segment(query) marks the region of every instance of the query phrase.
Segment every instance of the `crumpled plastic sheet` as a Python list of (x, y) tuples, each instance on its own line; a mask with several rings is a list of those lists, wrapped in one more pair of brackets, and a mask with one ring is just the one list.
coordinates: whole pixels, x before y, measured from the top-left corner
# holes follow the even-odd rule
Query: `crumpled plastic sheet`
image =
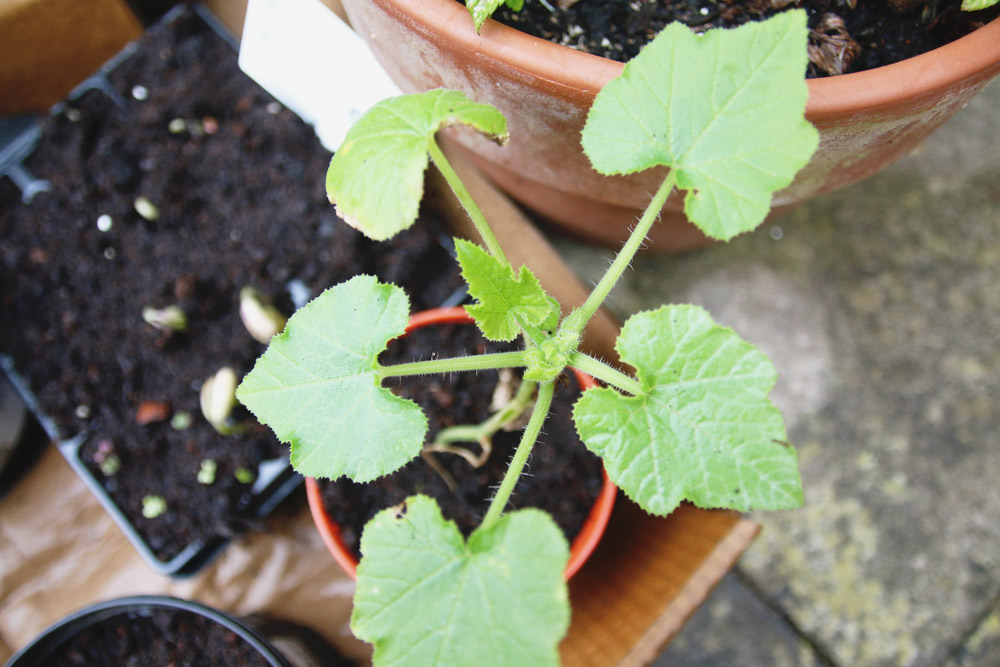
[(267, 532), (250, 534), (229, 544), (224, 553), (191, 579), (175, 581), (152, 572), (97, 501), (51, 444), (36, 465), (0, 504), (0, 662), (4, 662), (53, 622), (91, 603), (135, 594), (165, 594), (205, 603), (236, 615), (266, 614), (313, 629), (351, 658), (366, 660), (371, 654), (368, 646), (351, 636), (349, 621), (354, 584), (332, 560), (312, 522), (302, 492), (294, 494), (267, 522)]

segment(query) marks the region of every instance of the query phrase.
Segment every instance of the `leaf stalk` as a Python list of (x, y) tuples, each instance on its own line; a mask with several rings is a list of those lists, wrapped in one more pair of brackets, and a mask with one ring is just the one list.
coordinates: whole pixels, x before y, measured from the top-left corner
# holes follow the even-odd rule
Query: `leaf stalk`
[(377, 366), (376, 371), (378, 379), (407, 376), (446, 373), (461, 371), (474, 371), (521, 367), (526, 366), (524, 350), (520, 351), (458, 357), (444, 359), (420, 361), (388, 366)]
[(433, 138), (428, 143), (428, 151), (432, 160), (466, 211), (490, 253), (509, 267), (510, 264), (499, 242), (495, 236), (480, 208), (466, 188)]
[(581, 334), (586, 325), (600, 307), (635, 256), (653, 223), (658, 219), (661, 209), (676, 185), (677, 177), (676, 170), (672, 169), (668, 174), (638, 222), (635, 228), (612, 264), (583, 304), (576, 312), (576, 316), (567, 317), (566, 324), (575, 330), (575, 334)]
[(645, 393), (641, 385), (637, 380), (599, 360), (577, 351), (570, 358), (569, 362), (570, 366), (586, 373), (624, 392), (634, 395), (639, 395)]

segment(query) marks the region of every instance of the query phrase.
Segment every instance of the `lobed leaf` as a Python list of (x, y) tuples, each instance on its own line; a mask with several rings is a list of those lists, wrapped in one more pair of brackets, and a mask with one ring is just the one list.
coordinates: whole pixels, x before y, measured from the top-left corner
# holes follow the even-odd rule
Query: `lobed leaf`
[(560, 311), (558, 302), (546, 293), (535, 276), (527, 267), (523, 266), (518, 274), (505, 262), (491, 255), (475, 244), (456, 237), (455, 242), (457, 258), (471, 295), (477, 302), (466, 307), (467, 312), (473, 317), (486, 338), (496, 341), (512, 341), (520, 332), (519, 323), (551, 329), (557, 324)]
[(963, 0), (961, 7), (961, 11), (978, 11), (986, 9), (996, 5), (999, 0)]
[(569, 602), (563, 574), (570, 550), (561, 531), (546, 513), (531, 508), (506, 514), (490, 530), (476, 529), (466, 542), (453, 522), (444, 520), (435, 501), (423, 495), (408, 498), (401, 507), (381, 511), (366, 525), (361, 542), (362, 558), (360, 562), (351, 625), (356, 636), (375, 645), (374, 663), (378, 665), (558, 665), (557, 645), (569, 626)]
[(645, 510), (660, 515), (671, 513), (685, 498), (704, 508), (723, 507), (741, 510), (793, 508), (803, 503), (795, 451), (787, 444), (782, 417), (767, 396), (776, 379), (774, 368), (764, 355), (727, 328), (716, 325), (705, 310), (694, 306), (669, 306), (635, 315), (624, 325), (616, 347), (623, 361), (633, 366), (644, 392), (637, 396), (625, 396), (611, 389), (591, 389), (584, 393), (573, 410), (578, 432), (587, 447), (603, 458), (609, 477)]
[(477, 33), (484, 22), (493, 15), (500, 6), (505, 4), (514, 11), (519, 11), (522, 9), (524, 0), (466, 0), (466, 5), (469, 12), (473, 19)]
[(396, 286), (380, 284), (374, 277), (361, 275), (330, 288), (290, 317), (283, 333), (275, 337), (237, 389), (237, 398), (262, 422), (271, 427), (279, 439), (291, 444), (291, 464), (303, 475), (333, 479), (345, 475), (357, 482), (369, 481), (397, 470), (420, 453), (428, 423), (419, 406), (381, 387), (376, 371), (378, 355), (385, 349), (388, 341), (404, 333), (409, 317), (409, 302), (404, 292)]
[(697, 35), (680, 23), (670, 24), (625, 67), (621, 76), (608, 83), (595, 99), (583, 131), (582, 144), (595, 169), (603, 174), (626, 174), (661, 165), (677, 169), (677, 186), (686, 191), (685, 206), (686, 216), (709, 236), (724, 241), (758, 226), (769, 212), (772, 193), (788, 185), (797, 171), (804, 166), (818, 145), (818, 133), (803, 117), (809, 90), (803, 76), (807, 65), (807, 28), (805, 11), (793, 10), (730, 30), (716, 29)]
[(327, 173), (326, 186), (328, 196), (342, 218), (374, 240), (384, 240), (411, 226), (416, 219), (423, 192), (424, 172), (428, 164), (428, 146), (440, 127), (457, 124), (467, 124), (502, 143), (507, 137), (506, 121), (500, 112), (490, 105), (474, 103), (459, 91), (436, 89), (424, 93), (395, 97), (377, 103), (352, 126), (339, 150), (334, 155)]

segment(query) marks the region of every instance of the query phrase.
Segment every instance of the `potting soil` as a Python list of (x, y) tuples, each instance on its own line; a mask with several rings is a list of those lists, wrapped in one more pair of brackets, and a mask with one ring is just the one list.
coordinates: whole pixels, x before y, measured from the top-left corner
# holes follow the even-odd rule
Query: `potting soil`
[(889, 64), (923, 53), (959, 38), (1000, 16), (1000, 5), (977, 12), (961, 12), (961, 0), (782, 0), (581, 0), (574, 2), (547, 2), (554, 10), (537, 0), (529, 0), (519, 13), (503, 8), (494, 16), (500, 21), (535, 36), (597, 55), (624, 62), (631, 58), (670, 22), (679, 21), (698, 31), (719, 27), (735, 27), (754, 20), (761, 20), (787, 9), (800, 8), (807, 10), (810, 32), (810, 63), (806, 76), (811, 78), (862, 71)]
[[(236, 410), (237, 433), (221, 437), (200, 413), (199, 390), (206, 378), (228, 365), (242, 378), (265, 348), (246, 331), (238, 314), (240, 289), (250, 285), (272, 299), (286, 315), (294, 311), (293, 297), (316, 296), (324, 289), (363, 271), (407, 288), (414, 309), (438, 305), (462, 285), (456, 266), (427, 219), (389, 243), (373, 244), (337, 218), (324, 193), (324, 177), (330, 157), (308, 127), (238, 70), (236, 51), (192, 13), (187, 14), (147, 32), (133, 54), (108, 74), (111, 91), (92, 89), (43, 120), (43, 140), (26, 165), (54, 186), (25, 206), (10, 179), (0, 179), (0, 283), (0, 353), (9, 354), (65, 437), (86, 434), (82, 457), (159, 558), (169, 560), (191, 543), (235, 535), (254, 523), (246, 509), (259, 462), (288, 454), (268, 430)], [(184, 331), (161, 330), (144, 321), (143, 308), (181, 307), (188, 322)], [(150, 512), (148, 498), (163, 499), (165, 512)], [(214, 464), (214, 473), (199, 477), (199, 471)]]

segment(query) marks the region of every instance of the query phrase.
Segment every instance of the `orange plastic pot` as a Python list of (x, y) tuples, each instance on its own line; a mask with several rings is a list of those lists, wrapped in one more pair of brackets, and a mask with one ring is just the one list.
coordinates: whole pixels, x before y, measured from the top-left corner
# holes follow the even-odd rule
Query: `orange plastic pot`
[[(605, 472), (603, 486), (582, 528), (571, 545), (570, 557), (563, 575), (568, 579), (578, 571), (593, 551), (604, 532), (613, 508), (617, 491)], [(342, 541), (340, 526), (331, 519), (323, 504), (319, 483), (313, 478), (306, 478), (307, 499), (314, 522), (326, 546), (338, 563), (351, 578), (356, 578), (357, 560)], [(406, 333), (415, 329), (438, 324), (473, 324), (473, 320), (462, 307), (433, 309), (412, 315)], [(591, 376), (574, 369), (578, 381), (585, 390), (598, 384)]]
[[(625, 177), (604, 177), (593, 171), (580, 146), (580, 133), (596, 93), (622, 70), (623, 64), (544, 41), (489, 19), (477, 36), (465, 7), (454, 0), (342, 0), (351, 22), (393, 79), (407, 93), (442, 87), (464, 90), (473, 100), (496, 105), (508, 118), (511, 141), (502, 148), (464, 128), (450, 128), (447, 137), (492, 180), (529, 209), (578, 237), (613, 246), (622, 244), (632, 224), (662, 180), (664, 171), (653, 170)], [(867, 178), (909, 152), (1000, 73), (1000, 18), (969, 35), (921, 56), (869, 71), (809, 81), (810, 94), (806, 115), (822, 135), (818, 151), (789, 187), (774, 196), (774, 210), (786, 209), (816, 194), (831, 191)], [(706, 244), (708, 240), (683, 218), (681, 198), (674, 197), (666, 203), (661, 221), (650, 233), (654, 251), (683, 250)]]

